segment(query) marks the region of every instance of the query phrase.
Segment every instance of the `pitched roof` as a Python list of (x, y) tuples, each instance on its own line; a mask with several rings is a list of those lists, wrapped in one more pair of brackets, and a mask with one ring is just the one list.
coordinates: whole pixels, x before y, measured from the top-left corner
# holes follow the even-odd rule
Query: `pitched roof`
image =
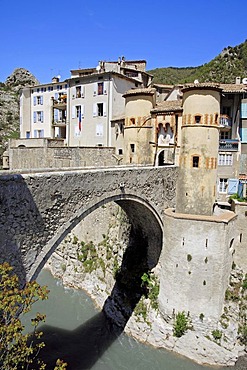
[(154, 95), (156, 90), (153, 88), (138, 88), (134, 89), (131, 89), (127, 91), (123, 94), (123, 98), (124, 97), (131, 95)]
[(247, 90), (247, 85), (243, 84), (220, 84), (221, 89), (222, 87), (222, 92), (229, 93), (239, 93), (246, 92)]
[(169, 112), (178, 111), (182, 111), (182, 100), (172, 100), (170, 101), (165, 101), (158, 103), (157, 103), (156, 107), (151, 110), (152, 113)]

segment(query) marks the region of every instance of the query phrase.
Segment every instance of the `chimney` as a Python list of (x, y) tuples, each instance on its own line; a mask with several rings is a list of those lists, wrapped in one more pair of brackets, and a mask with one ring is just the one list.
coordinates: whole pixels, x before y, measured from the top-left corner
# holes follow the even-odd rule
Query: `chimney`
[(241, 82), (241, 77), (236, 77), (235, 82), (236, 84), (240, 84)]

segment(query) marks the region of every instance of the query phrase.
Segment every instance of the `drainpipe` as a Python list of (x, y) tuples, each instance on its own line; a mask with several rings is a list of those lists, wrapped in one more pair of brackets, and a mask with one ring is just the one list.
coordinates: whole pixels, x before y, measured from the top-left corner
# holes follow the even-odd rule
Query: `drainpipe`
[(109, 75), (108, 95), (108, 104), (107, 127), (107, 146), (110, 147), (111, 145), (111, 127), (112, 109), (112, 101), (111, 97), (112, 81), (111, 75)]

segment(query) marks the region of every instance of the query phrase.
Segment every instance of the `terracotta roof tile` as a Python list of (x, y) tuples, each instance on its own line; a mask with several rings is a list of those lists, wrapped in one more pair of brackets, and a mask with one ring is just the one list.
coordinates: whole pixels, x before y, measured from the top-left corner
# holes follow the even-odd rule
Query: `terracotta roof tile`
[(181, 111), (182, 109), (182, 100), (172, 100), (170, 101), (165, 101), (158, 103), (157, 104), (155, 108), (150, 111), (153, 113), (164, 112)]
[(127, 91), (123, 94), (123, 97), (125, 97), (129, 95), (140, 95), (142, 94), (147, 95), (151, 94), (150, 95), (156, 94), (155, 93), (156, 90), (153, 88), (138, 88), (134, 89), (131, 89)]

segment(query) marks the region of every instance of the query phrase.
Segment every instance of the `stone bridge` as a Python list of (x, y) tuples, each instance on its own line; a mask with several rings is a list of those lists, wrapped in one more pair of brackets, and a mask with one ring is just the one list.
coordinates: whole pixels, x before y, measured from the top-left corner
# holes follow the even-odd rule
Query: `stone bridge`
[(52, 253), (69, 232), (85, 217), (99, 207), (110, 202), (115, 202), (124, 209), (128, 216), (133, 228), (147, 240), (148, 250), (148, 261), (150, 269), (157, 263), (163, 243), (163, 221), (164, 209), (175, 206), (175, 188), (178, 169), (172, 166), (170, 167), (127, 167), (116, 168), (43, 172), (27, 174), (19, 174), (3, 173), (0, 177), (0, 250), (1, 260), (9, 261), (15, 268), (23, 280), (30, 280), (35, 279)]

